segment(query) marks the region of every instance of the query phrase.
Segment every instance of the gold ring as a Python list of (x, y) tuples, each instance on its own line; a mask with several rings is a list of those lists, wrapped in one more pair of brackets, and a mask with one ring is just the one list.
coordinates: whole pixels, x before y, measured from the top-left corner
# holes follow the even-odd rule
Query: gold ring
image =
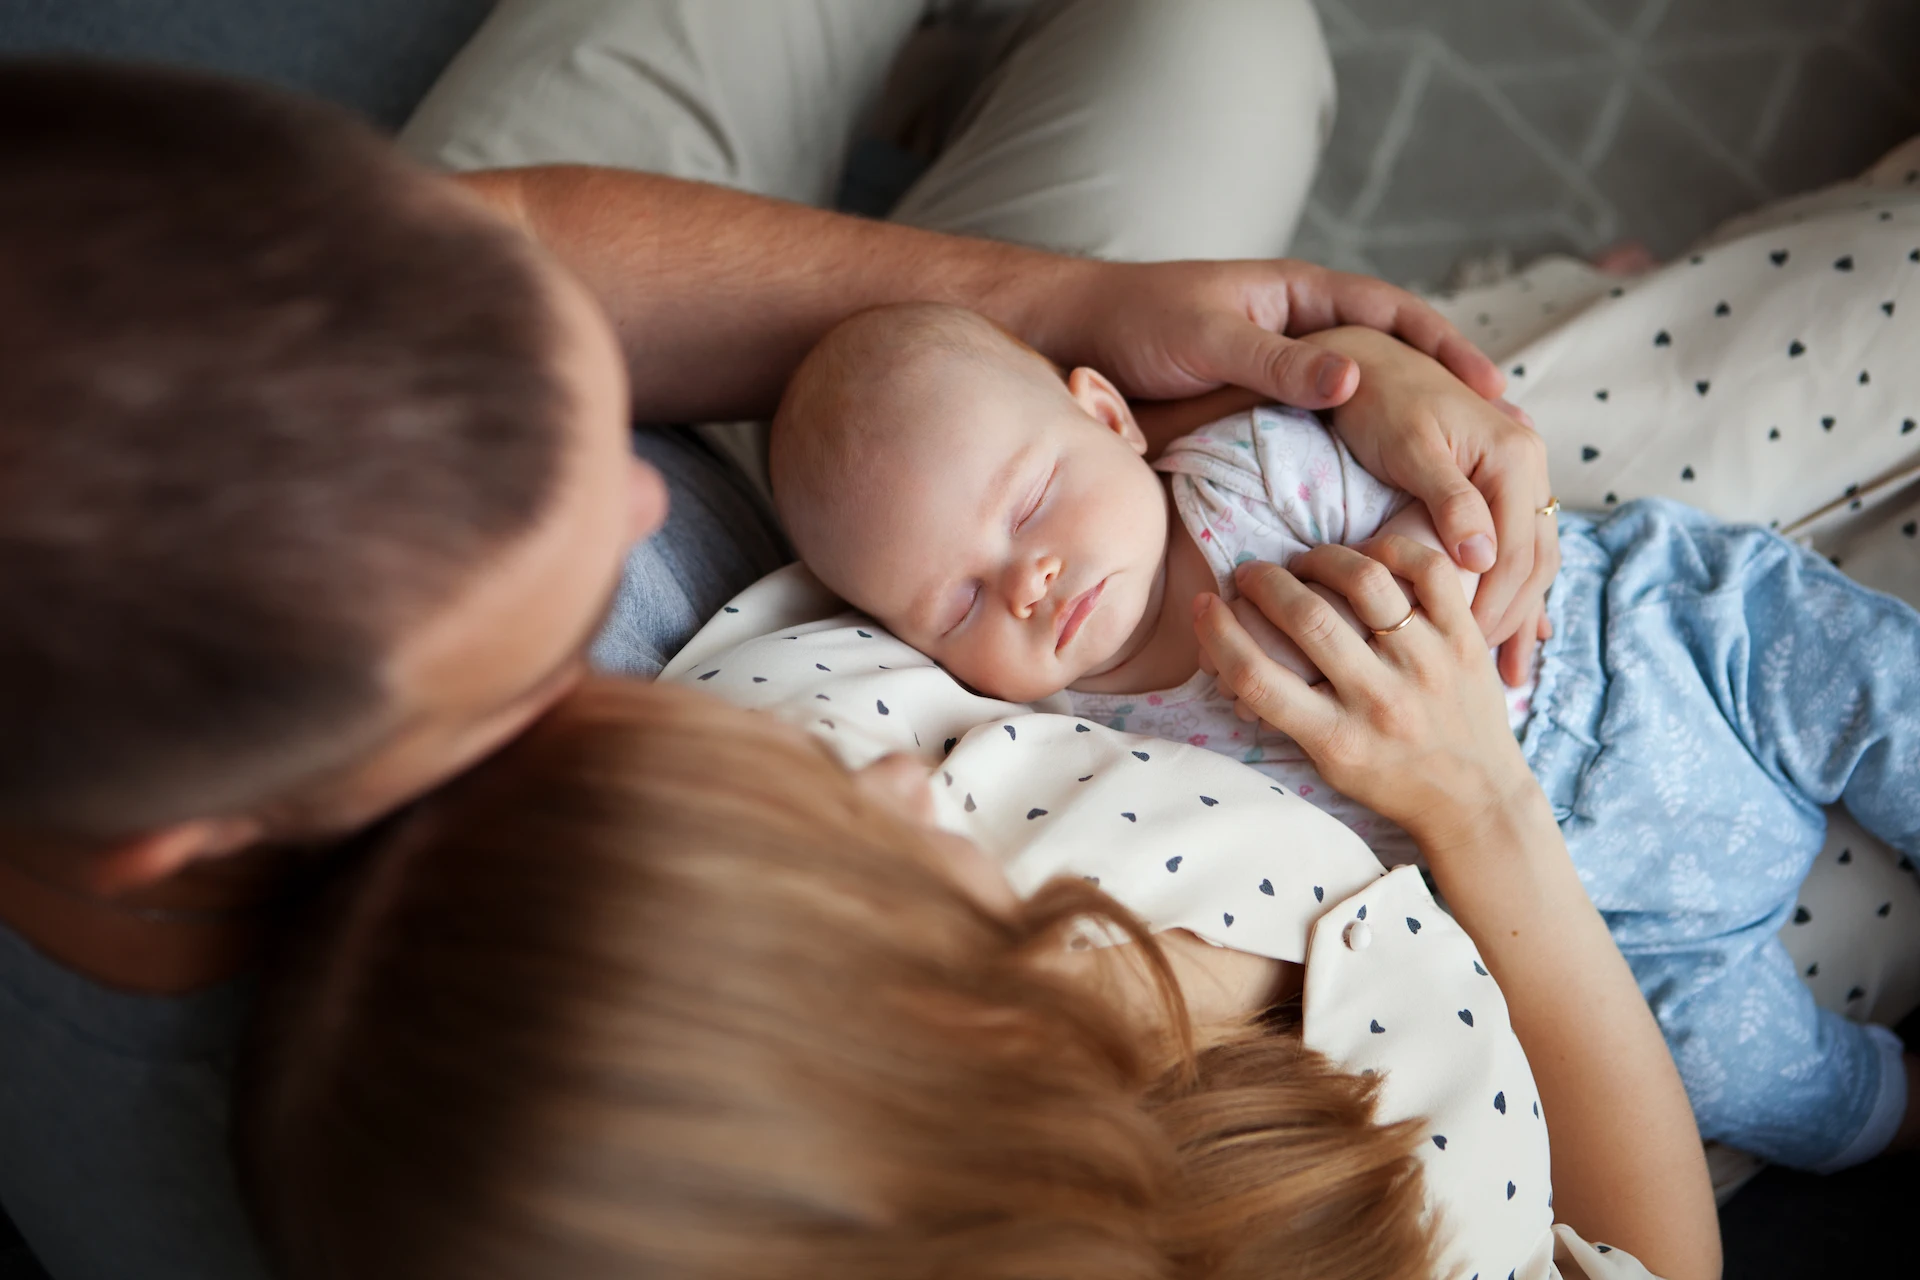
[(1372, 634), (1376, 637), (1381, 637), (1393, 634), (1404, 628), (1412, 622), (1418, 611), (1418, 606), (1412, 606), (1405, 617), (1392, 626), (1384, 629), (1372, 629)]
[(1555, 516), (1561, 508), (1561, 503), (1557, 496), (1550, 496), (1549, 502), (1544, 506), (1536, 509), (1539, 515), (1549, 517)]

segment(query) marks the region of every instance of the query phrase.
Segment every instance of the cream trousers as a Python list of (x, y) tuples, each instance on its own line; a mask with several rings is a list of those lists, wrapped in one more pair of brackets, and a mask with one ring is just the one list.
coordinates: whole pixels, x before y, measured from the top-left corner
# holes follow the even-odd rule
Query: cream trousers
[(855, 132), (913, 76), (911, 65), (888, 79), (901, 48), (922, 26), (993, 25), (992, 52), (935, 160), (891, 216), (910, 225), (1119, 260), (1280, 256), (1291, 237), (1335, 110), (1333, 74), (1317, 19), (1309, 0), (1047, 0), (931, 4), (926, 0), (505, 0), (443, 76), (401, 135), (417, 158), (455, 169), (565, 162), (590, 163), (696, 179), (815, 205), (831, 204)]

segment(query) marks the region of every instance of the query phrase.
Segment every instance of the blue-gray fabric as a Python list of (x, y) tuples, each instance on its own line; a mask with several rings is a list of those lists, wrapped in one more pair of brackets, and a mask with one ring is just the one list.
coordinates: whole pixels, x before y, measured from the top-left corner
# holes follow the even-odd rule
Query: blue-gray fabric
[(650, 678), (730, 596), (793, 558), (767, 504), (732, 465), (707, 446), (693, 431), (677, 428), (647, 428), (634, 433), (635, 452), (666, 477), (670, 503), (665, 527), (631, 551), (613, 610), (593, 650), (594, 665), (605, 671)]
[[(1725, 525), (1680, 504), (1647, 499), (1596, 520), (1561, 517), (1562, 568), (1549, 602), (1554, 627), (1522, 747), (1553, 806), (1583, 882), (1637, 976), (1674, 1053), (1703, 1135), (1798, 1168), (1820, 1168), (1844, 1154), (1866, 1129), (1885, 1090), (1904, 1094), (1904, 1079), (1885, 1069), (1884, 1037), (1815, 1005), (1778, 936), (1825, 838), (1824, 806), (1843, 802), (1861, 825), (1907, 855), (1920, 854), (1920, 615), (1904, 603), (1854, 584), (1819, 556), (1758, 527)], [(1866, 923), (1910, 930), (1911, 920)]]
[(134, 996), (103, 989), (35, 952), (15, 934), (0, 925), (0, 1178), (0, 1199), (40, 1263), (58, 1280), (260, 1280), (266, 1278), (242, 1211), (226, 1145), (230, 1058), (249, 1003), (250, 987), (240, 982), (178, 999)]
[[(230, 1066), (252, 992), (244, 981), (180, 999), (130, 996), (102, 988), (44, 957), (0, 925), (0, 1201), (54, 1280), (266, 1280), (239, 1199), (226, 1145)], [(734, 468), (685, 428), (636, 430), (634, 449), (667, 477), (671, 505), (666, 527), (631, 553), (613, 614), (594, 651), (603, 668), (650, 677), (727, 598), (788, 559), (784, 541), (764, 504)]]
[(493, 0), (318, 0), (290, 3), (272, 0), (6, 0), (0, 7), (0, 56), (74, 55), (165, 63), (262, 80), (354, 108), (387, 130), (397, 130), (449, 61), (495, 5)]

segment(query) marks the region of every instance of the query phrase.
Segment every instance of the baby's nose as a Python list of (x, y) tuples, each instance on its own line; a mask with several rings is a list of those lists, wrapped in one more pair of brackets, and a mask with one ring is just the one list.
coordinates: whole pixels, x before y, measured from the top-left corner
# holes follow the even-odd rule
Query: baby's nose
[(1012, 588), (1012, 602), (1016, 615), (1022, 619), (1031, 618), (1036, 607), (1049, 595), (1052, 583), (1059, 575), (1062, 566), (1056, 557), (1045, 556), (1029, 562), (1016, 573)]

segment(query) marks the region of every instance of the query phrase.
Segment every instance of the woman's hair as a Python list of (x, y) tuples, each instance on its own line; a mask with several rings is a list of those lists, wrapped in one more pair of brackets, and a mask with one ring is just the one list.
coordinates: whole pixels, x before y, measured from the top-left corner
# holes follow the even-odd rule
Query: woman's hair
[[(1167, 969), (1140, 926), (1089, 884), (1056, 881), (1007, 920), (973, 901), (926, 851), (925, 834), (865, 799), (840, 767), (784, 727), (684, 690), (607, 682), (587, 686), (515, 743), (400, 821), (299, 936), (266, 995), (241, 1077), (238, 1151), (259, 1227), (287, 1280), (635, 1280), (826, 1280), (1431, 1276), (1434, 1252), (1416, 1157), (1417, 1125), (1373, 1125), (1374, 1081), (1344, 1074), (1291, 1037), (1253, 1028), (1194, 1055)], [(1158, 965), (1178, 1032), (1155, 1034), (1047, 962), (1076, 922), (1093, 916), (1137, 935)]]

